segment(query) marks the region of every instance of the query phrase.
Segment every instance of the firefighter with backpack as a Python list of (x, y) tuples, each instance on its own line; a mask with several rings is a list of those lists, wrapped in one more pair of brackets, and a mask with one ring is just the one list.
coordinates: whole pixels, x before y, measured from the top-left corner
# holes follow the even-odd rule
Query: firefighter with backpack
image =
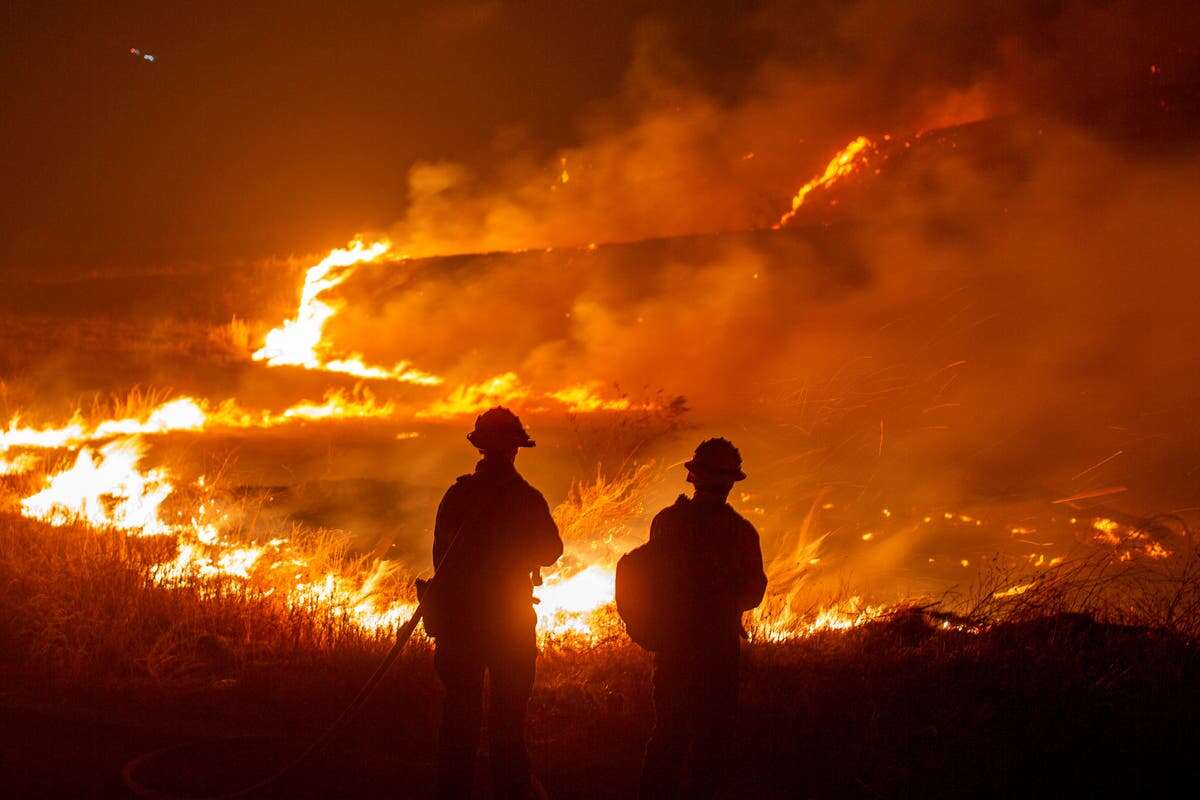
[(686, 465), (688, 481), (696, 487), (692, 497), (683, 495), (653, 518), (648, 542), (622, 558), (617, 567), (616, 598), (619, 612), (633, 641), (654, 653), (653, 694), (656, 722), (645, 752), (640, 791), (641, 798), (712, 797), (717, 790), (733, 731), (737, 705), (739, 648), (746, 635), (741, 622), (743, 613), (760, 605), (767, 584), (757, 530), (728, 504), (727, 498), (735, 482), (745, 479), (739, 451), (726, 439), (717, 438), (702, 442)]

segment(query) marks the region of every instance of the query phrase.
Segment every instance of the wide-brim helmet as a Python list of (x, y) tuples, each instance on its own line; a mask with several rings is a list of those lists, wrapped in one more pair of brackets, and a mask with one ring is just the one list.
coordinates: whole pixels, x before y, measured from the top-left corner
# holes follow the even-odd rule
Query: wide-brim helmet
[(714, 438), (703, 441), (696, 449), (693, 458), (684, 464), (690, 473), (701, 476), (739, 481), (746, 479), (746, 474), (741, 470), (742, 459), (738, 450), (731, 442), (723, 438)]
[(480, 450), (502, 449), (510, 447), (533, 447), (537, 444), (529, 436), (518, 417), (511, 411), (503, 407), (495, 407), (478, 416), (475, 422), (474, 430), (467, 435), (468, 441)]

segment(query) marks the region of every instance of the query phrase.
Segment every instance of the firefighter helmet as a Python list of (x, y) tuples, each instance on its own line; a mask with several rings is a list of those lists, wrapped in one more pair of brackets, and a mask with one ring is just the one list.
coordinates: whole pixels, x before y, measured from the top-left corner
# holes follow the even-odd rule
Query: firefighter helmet
[(495, 407), (478, 416), (473, 431), (467, 435), (468, 441), (480, 450), (499, 449), (510, 447), (534, 447), (535, 443), (529, 436), (519, 419), (514, 413), (503, 407)]
[(725, 478), (737, 481), (743, 480), (747, 477), (741, 468), (742, 459), (738, 450), (731, 442), (723, 438), (713, 438), (703, 441), (696, 449), (693, 458), (683, 465), (692, 473), (717, 478)]

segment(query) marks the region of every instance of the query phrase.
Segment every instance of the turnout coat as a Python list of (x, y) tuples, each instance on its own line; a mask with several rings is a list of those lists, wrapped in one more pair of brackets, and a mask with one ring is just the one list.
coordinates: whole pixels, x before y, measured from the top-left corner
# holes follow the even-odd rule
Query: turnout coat
[(648, 543), (624, 557), (617, 567), (617, 604), (630, 636), (645, 647), (663, 653), (736, 651), (739, 638), (745, 635), (741, 623), (742, 614), (760, 604), (767, 586), (757, 530), (726, 503), (705, 502), (681, 495), (674, 504), (657, 514), (652, 523)]
[(432, 636), (471, 639), (533, 628), (534, 622), (531, 572), (553, 564), (561, 555), (564, 547), (543, 495), (522, 478), (510, 462), (479, 461), (473, 473), (459, 477), (447, 491), (439, 507), (435, 523), (433, 555), (437, 573), (426, 615), (426, 629)]

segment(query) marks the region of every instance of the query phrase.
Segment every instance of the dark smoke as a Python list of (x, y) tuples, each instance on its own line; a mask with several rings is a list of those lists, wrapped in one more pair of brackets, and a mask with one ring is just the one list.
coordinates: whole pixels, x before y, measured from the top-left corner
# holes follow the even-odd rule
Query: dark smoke
[[(844, 541), (856, 541), (882, 508), (984, 510), (1007, 526), (1019, 508), (1048, 509), (1052, 500), (1113, 485), (1131, 510), (1167, 510), (1194, 504), (1200, 440), (1190, 419), (1200, 395), (1196, 276), (1198, 187), (1196, 13), (1186, 6), (1124, 3), (858, 4), (818, 8), (764, 7), (736, 36), (759, 38), (758, 61), (734, 95), (714, 89), (669, 46), (669, 31), (652, 25), (643, 33), (624, 93), (581, 123), (582, 142), (542, 162), (517, 157), (483, 177), (451, 164), (423, 164), (412, 172), (413, 203), (390, 233), (413, 256), (531, 248), (538, 252), (436, 259), (369, 275), (347, 289), (360, 309), (335, 323), (334, 338), (387, 362), (403, 357), (464, 384), (512, 369), (542, 391), (586, 381), (688, 397), (700, 434), (727, 433), (743, 444), (771, 534), (792, 530), (818, 495), (855, 508), (856, 518), (839, 526)], [(806, 220), (834, 225), (576, 250), (580, 245), (766, 228), (787, 208), (791, 193), (853, 135), (886, 133), (914, 144), (844, 189), (821, 199)], [(910, 531), (860, 558), (860, 569), (877, 580), (929, 545), (927, 532)], [(660, 453), (669, 464), (683, 455), (689, 442), (679, 439)], [(985, 119), (993, 121), (916, 138), (917, 133)], [(953, 544), (976, 559), (991, 544)], [(378, 345), (381, 328), (395, 344)]]

